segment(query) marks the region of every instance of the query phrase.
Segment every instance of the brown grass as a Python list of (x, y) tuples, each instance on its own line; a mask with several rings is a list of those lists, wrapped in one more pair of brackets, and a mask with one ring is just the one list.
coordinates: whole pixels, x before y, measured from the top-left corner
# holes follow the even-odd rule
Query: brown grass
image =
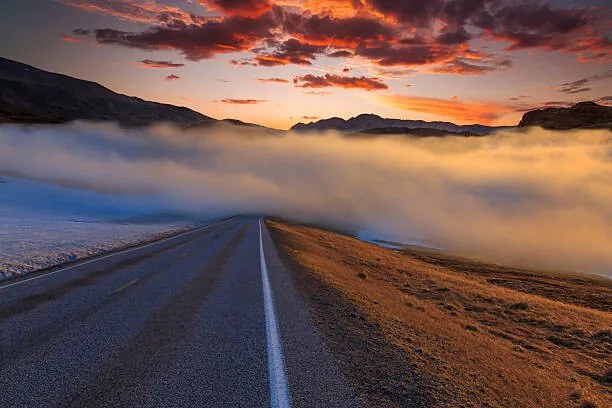
[(347, 236), (314, 228), (268, 221), (268, 225), (282, 255), (295, 272), (298, 284), (314, 316), (347, 376), (352, 379), (369, 406), (432, 406), (549, 407), (612, 406), (611, 388), (612, 316), (610, 312), (610, 281), (586, 276), (542, 273), (484, 264), (458, 258), (422, 253), (400, 253), (356, 240)]

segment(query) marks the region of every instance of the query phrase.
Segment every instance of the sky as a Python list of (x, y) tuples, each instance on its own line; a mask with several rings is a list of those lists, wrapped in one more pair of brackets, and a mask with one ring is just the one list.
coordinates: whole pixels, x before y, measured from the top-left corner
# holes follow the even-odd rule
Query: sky
[(185, 106), (217, 119), (233, 118), (281, 129), (290, 128), (293, 124), (337, 116), (347, 119), (364, 112), (395, 118), (451, 121), (460, 124), (515, 125), (525, 111), (545, 106), (567, 106), (586, 99), (612, 104), (612, 12), (606, 1), (595, 0), (521, 1), (489, 0), (194, 0), (13, 0), (0, 2), (0, 55), (43, 69), (97, 82), (117, 92), (150, 100)]

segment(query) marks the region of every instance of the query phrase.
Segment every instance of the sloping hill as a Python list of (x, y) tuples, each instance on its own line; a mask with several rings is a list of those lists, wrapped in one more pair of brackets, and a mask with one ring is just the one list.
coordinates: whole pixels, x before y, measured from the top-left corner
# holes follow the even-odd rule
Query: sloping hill
[(562, 130), (576, 128), (599, 128), (612, 130), (612, 107), (600, 105), (594, 102), (580, 102), (569, 108), (549, 108), (531, 111), (524, 114), (519, 126), (523, 127), (532, 126), (540, 126), (544, 128)]
[(116, 93), (96, 83), (38, 69), (31, 66), (0, 57), (0, 122), (37, 123), (60, 123), (80, 119), (87, 120), (116, 121), (124, 125), (146, 125), (157, 122), (172, 122), (181, 125), (190, 125), (215, 120), (188, 108), (148, 101)]

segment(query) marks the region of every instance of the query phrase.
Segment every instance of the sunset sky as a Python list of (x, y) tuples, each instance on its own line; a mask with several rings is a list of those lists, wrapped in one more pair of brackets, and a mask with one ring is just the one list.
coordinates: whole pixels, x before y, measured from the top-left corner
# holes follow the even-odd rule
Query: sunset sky
[(502, 125), (515, 125), (525, 110), (548, 105), (565, 105), (586, 99), (612, 104), (612, 13), (605, 0), (537, 2), (490, 0), (177, 0), (24, 0), (0, 2), (0, 55), (44, 69), (98, 82), (118, 92), (151, 100), (186, 106), (217, 119), (232, 118), (284, 129), (296, 123), (336, 116), (347, 118), (366, 112), (388, 117)]

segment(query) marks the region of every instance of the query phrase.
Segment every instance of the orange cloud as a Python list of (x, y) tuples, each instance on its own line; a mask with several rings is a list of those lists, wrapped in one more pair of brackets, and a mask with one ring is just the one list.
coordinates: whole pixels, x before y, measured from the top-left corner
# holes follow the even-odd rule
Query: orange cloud
[(184, 11), (177, 7), (157, 4), (155, 0), (55, 0), (63, 4), (80, 9), (84, 11), (110, 15), (119, 19), (126, 21), (138, 23), (157, 23), (169, 20), (188, 22), (192, 22), (193, 19), (190, 13)]
[(444, 99), (402, 95), (386, 95), (381, 97), (382, 101), (386, 104), (403, 110), (419, 112), (423, 113), (448, 117), (461, 122), (474, 122), (484, 124), (490, 124), (506, 113), (511, 111), (509, 108), (501, 105), (491, 104), (464, 102), (457, 98), (449, 99)]
[(77, 42), (79, 41), (76, 37), (68, 35), (62, 35), (61, 38), (62, 41), (71, 42)]

